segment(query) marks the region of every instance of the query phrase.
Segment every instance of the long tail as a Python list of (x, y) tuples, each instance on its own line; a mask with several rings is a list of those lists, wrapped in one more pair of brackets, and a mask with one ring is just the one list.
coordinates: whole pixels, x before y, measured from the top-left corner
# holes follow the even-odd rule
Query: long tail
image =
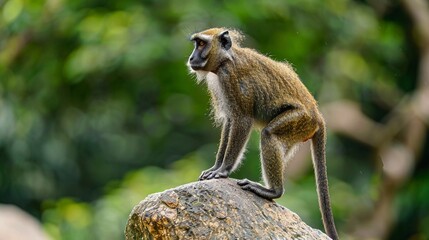
[(320, 209), (321, 213), (326, 234), (333, 239), (336, 240), (338, 239), (338, 235), (336, 229), (332, 212), (330, 202), (328, 182), (326, 164), (325, 149), (326, 137), (326, 133), (325, 124), (322, 122), (319, 129), (312, 138), (312, 156), (316, 179), (316, 183), (319, 202)]

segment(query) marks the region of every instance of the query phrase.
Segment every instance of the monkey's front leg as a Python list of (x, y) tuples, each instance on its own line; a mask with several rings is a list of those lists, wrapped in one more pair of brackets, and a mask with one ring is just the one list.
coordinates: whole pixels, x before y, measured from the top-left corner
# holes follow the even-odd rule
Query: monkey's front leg
[(218, 169), (222, 165), (227, 146), (230, 130), (231, 123), (230, 125), (230, 119), (226, 119), (223, 124), (222, 128), (221, 135), (218, 152), (217, 152), (216, 156), (216, 160), (214, 166), (202, 172), (199, 178), (199, 180), (205, 180), (210, 174), (212, 172)]
[(230, 123), (229, 133), (227, 138), (227, 142), (223, 160), (221, 163), (220, 167), (213, 170), (209, 170), (204, 173), (204, 179), (223, 178), (228, 177), (233, 170), (237, 167), (242, 157), (244, 148), (248, 140), (252, 126), (252, 120), (245, 118), (241, 118), (238, 120), (232, 120)]

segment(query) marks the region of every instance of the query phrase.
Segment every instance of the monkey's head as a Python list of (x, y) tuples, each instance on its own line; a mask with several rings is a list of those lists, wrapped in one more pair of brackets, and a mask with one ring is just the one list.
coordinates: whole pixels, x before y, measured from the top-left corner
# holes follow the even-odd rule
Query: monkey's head
[(191, 71), (192, 72), (204, 71), (205, 72), (216, 72), (220, 65), (226, 61), (232, 60), (232, 50), (235, 46), (239, 46), (240, 43), (243, 37), (238, 31), (222, 28), (212, 28), (192, 35), (190, 40), (194, 42), (195, 47), (193, 51), (188, 60), (187, 64)]

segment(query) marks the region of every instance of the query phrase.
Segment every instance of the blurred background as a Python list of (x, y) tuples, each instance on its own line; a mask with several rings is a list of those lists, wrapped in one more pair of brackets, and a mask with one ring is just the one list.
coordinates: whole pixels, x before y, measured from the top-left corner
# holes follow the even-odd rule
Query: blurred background
[[(86, 0), (0, 0), (0, 192), (0, 217), (10, 203), (35, 217), (49, 239), (122, 239), (127, 218), (133, 206), (149, 194), (196, 180), (201, 171), (213, 165), (220, 131), (213, 126), (206, 86), (197, 84), (186, 68), (185, 63), (194, 46), (187, 39), (194, 32), (213, 26), (223, 26), (240, 29), (247, 35), (245, 45), (280, 61), (287, 60), (292, 64), (305, 84), (318, 100), (328, 125), (327, 159), (332, 202), (338, 230), (342, 239), (429, 239), (429, 148), (427, 133), (429, 122), (429, 9), (427, 0), (326, 0), (219, 1), (129, 0), (116, 1)], [(323, 229), (318, 207), (313, 173), (308, 146), (304, 145), (291, 162), (288, 171), (285, 194), (278, 202), (296, 212), (312, 227)], [(244, 163), (232, 177), (260, 180), (258, 133), (253, 133)]]

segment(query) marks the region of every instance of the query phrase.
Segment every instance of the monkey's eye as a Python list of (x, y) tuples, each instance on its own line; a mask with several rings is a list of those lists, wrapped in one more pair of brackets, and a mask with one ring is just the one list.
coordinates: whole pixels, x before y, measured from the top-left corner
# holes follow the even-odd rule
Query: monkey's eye
[(206, 43), (202, 40), (198, 39), (196, 40), (196, 44), (198, 47), (202, 47), (205, 46)]

